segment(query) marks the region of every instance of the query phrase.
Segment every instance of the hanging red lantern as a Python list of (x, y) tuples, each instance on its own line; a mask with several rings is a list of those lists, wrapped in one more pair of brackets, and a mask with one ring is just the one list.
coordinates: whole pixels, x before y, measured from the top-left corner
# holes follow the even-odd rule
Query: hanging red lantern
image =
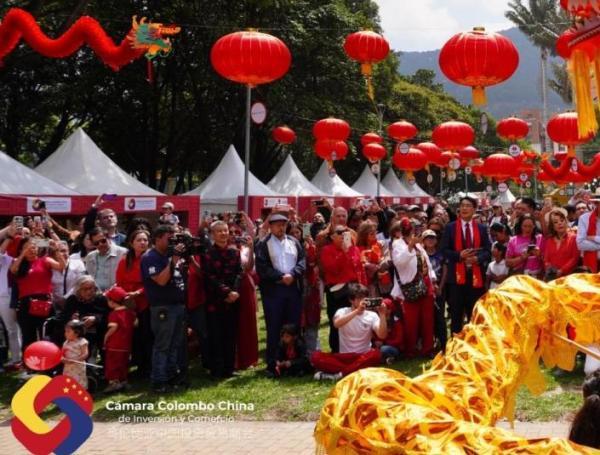
[(413, 172), (424, 168), (427, 163), (427, 157), (424, 152), (412, 146), (407, 153), (402, 153), (397, 149), (392, 158), (394, 164), (398, 169), (406, 171), (409, 178), (413, 178)]
[(492, 177), (501, 182), (513, 177), (517, 163), (514, 158), (508, 155), (500, 153), (489, 155), (484, 161), (483, 168), (483, 174), (487, 176)]
[(547, 131), (548, 135), (553, 142), (567, 146), (568, 150), (568, 156), (575, 156), (575, 147), (587, 142), (592, 139), (594, 133), (589, 133), (583, 137), (579, 135), (578, 114), (573, 112), (564, 113), (558, 114), (551, 118), (547, 125)]
[(346, 141), (350, 134), (350, 126), (346, 121), (330, 117), (330, 118), (319, 120), (313, 127), (313, 135), (317, 140), (328, 139), (342, 141)]
[(435, 144), (431, 142), (422, 142), (415, 146), (426, 155), (429, 164), (433, 164), (437, 166), (440, 166), (441, 151), (439, 147)]
[(291, 62), (291, 53), (283, 41), (271, 35), (255, 31), (239, 31), (221, 37), (212, 47), (210, 56), (211, 62), (216, 72), (226, 79), (252, 87), (262, 84), (269, 83), (282, 77), (288, 72)]
[(497, 136), (503, 139), (514, 142), (523, 139), (528, 136), (529, 130), (529, 126), (527, 122), (521, 119), (514, 117), (510, 117), (501, 120), (498, 122), (496, 128)]
[(384, 37), (372, 31), (366, 30), (353, 33), (347, 36), (343, 47), (347, 55), (352, 59), (361, 63), (361, 73), (366, 77), (368, 94), (371, 99), (374, 99), (374, 93), (371, 80), (372, 74), (372, 65), (385, 59), (389, 53), (390, 49), (389, 44)]
[(296, 135), (294, 131), (290, 128), (286, 126), (280, 126), (273, 129), (272, 134), (273, 139), (277, 142), (281, 144), (288, 145), (292, 143), (296, 140)]
[(401, 120), (392, 124), (387, 127), (387, 133), (391, 138), (400, 143), (404, 142), (413, 138), (417, 135), (418, 129), (411, 123), (405, 120)]
[(384, 146), (377, 143), (372, 142), (363, 146), (363, 155), (371, 162), (376, 162), (381, 160), (385, 158), (387, 154), (387, 152)]
[(456, 34), (443, 47), (439, 56), (439, 65), (446, 77), (455, 83), (472, 87), (473, 104), (478, 105), (483, 105), (487, 103), (485, 92), (485, 87), (498, 84), (510, 78), (517, 69), (519, 62), (519, 54), (511, 40), (502, 35), (492, 32), (487, 32), (481, 27), (476, 27), (472, 31)]
[(383, 143), (383, 139), (379, 134), (372, 132), (364, 134), (361, 138), (361, 144), (364, 146), (370, 143), (382, 144)]
[(432, 140), (437, 146), (443, 150), (459, 151), (472, 144), (475, 138), (475, 132), (471, 126), (464, 122), (450, 121), (441, 124), (434, 128), (432, 135)]
[(560, 0), (560, 6), (573, 16), (581, 18), (588, 18), (596, 15), (600, 8), (600, 6), (596, 0)]
[(467, 146), (459, 151), (459, 156), (460, 154), (461, 159), (467, 160), (471, 160), (476, 159), (480, 157), (480, 152), (475, 147), (471, 146)]
[(348, 146), (346, 142), (340, 140), (328, 139), (320, 139), (315, 142), (314, 147), (316, 154), (321, 158), (326, 161), (331, 162), (337, 160), (343, 160), (347, 156), (348, 152)]
[(460, 160), (460, 155), (457, 153), (449, 151), (445, 151), (440, 154), (439, 162), (438, 166), (444, 168), (450, 167), (449, 166), (449, 164), (451, 160), (456, 159)]

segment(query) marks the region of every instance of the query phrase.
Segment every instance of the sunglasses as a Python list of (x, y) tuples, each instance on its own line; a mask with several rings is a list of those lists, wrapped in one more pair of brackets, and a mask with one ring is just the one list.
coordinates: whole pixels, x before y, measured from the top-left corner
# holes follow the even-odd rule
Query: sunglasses
[(337, 235), (342, 235), (347, 232), (349, 231), (347, 230), (337, 230), (333, 232)]
[(95, 246), (99, 246), (101, 244), (105, 244), (107, 243), (107, 239), (105, 238), (103, 238), (92, 242), (93, 245)]

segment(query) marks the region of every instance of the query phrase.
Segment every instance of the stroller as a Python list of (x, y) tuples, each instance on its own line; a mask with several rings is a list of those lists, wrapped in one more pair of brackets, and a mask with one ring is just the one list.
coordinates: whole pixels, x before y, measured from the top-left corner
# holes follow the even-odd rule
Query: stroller
[[(53, 316), (46, 319), (43, 324), (42, 329), (42, 340), (49, 341), (59, 346), (62, 346), (64, 339), (64, 324), (57, 318)], [(96, 365), (97, 350), (93, 349), (90, 353), (88, 360), (87, 358), (86, 373), (88, 384), (87, 390), (93, 394), (98, 390), (102, 377), (102, 367)], [(50, 376), (54, 376), (62, 373), (63, 366), (60, 364), (53, 369), (45, 372), (39, 372), (42, 374), (46, 374)]]

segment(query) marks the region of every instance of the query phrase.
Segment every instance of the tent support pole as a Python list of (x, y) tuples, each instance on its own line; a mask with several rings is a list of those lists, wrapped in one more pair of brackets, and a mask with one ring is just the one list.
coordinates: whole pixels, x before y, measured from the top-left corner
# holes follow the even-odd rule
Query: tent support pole
[(379, 200), (380, 195), (381, 177), (381, 159), (378, 163), (377, 183), (377, 193), (376, 195)]
[(246, 120), (245, 143), (245, 154), (244, 177), (244, 210), (247, 215), (249, 212), (249, 175), (250, 153), (250, 137), (251, 103), (251, 87), (249, 84), (246, 88)]

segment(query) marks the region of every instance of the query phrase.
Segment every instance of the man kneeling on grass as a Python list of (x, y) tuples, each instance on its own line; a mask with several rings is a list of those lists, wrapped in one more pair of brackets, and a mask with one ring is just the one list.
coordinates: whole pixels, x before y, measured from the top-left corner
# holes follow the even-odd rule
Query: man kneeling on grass
[(348, 290), (351, 307), (340, 308), (334, 315), (334, 325), (339, 331), (340, 353), (323, 353), (316, 350), (311, 357), (311, 362), (317, 371), (314, 377), (318, 380), (327, 379), (336, 380), (362, 368), (378, 366), (381, 362), (381, 354), (379, 350), (372, 348), (371, 341), (374, 334), (383, 340), (387, 335), (387, 329), (386, 314), (387, 308), (384, 304), (376, 308), (376, 312), (366, 310), (365, 298), (369, 295), (368, 289), (360, 284), (354, 283), (349, 285)]

